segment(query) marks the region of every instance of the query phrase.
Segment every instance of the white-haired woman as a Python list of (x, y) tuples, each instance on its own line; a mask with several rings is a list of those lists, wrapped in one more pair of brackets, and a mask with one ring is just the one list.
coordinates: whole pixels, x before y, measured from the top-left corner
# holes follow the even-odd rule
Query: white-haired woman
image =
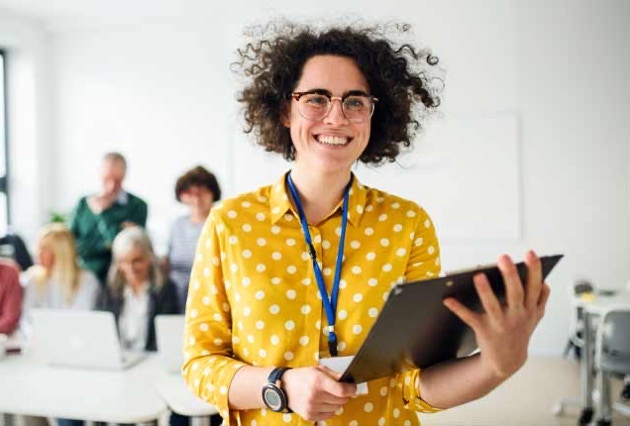
[(115, 315), (122, 344), (127, 350), (145, 350), (152, 351), (156, 350), (156, 343), (154, 321), (155, 316), (159, 314), (172, 314), (178, 312), (178, 302), (175, 287), (163, 274), (160, 268), (149, 237), (141, 227), (133, 227), (122, 230), (115, 238), (112, 245), (113, 261), (108, 274), (107, 285), (102, 293), (98, 303), (99, 309), (111, 311)]

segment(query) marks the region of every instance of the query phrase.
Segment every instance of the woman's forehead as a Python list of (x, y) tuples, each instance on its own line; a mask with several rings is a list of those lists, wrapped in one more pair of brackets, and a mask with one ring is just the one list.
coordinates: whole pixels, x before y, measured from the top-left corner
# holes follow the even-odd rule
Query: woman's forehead
[(141, 247), (136, 244), (134, 244), (126, 251), (120, 254), (118, 258), (131, 258), (146, 257)]
[(295, 90), (304, 91), (318, 89), (324, 89), (335, 95), (339, 95), (352, 90), (357, 90), (369, 92), (369, 88), (365, 77), (353, 59), (344, 56), (332, 55), (317, 55), (308, 59), (304, 65), (300, 79)]

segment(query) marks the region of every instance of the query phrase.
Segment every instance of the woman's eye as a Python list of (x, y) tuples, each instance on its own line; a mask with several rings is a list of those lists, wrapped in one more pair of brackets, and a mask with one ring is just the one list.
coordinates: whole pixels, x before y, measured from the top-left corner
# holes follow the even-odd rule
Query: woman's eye
[(306, 98), (306, 102), (310, 105), (317, 106), (323, 106), (327, 105), (328, 101), (328, 98), (324, 96), (318, 95), (314, 95), (316, 96), (309, 96)]
[(353, 109), (361, 109), (365, 107), (366, 106), (366, 102), (363, 98), (359, 97), (350, 97), (345, 100), (345, 103), (346, 107)]

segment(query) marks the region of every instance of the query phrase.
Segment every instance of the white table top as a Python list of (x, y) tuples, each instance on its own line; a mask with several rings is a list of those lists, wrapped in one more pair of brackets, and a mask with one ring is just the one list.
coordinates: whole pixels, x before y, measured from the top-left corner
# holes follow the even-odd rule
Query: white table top
[(215, 415), (219, 411), (213, 406), (194, 395), (186, 385), (183, 378), (177, 374), (171, 374), (164, 372), (157, 377), (156, 384), (159, 394), (163, 397), (168, 406), (175, 412), (182, 415), (194, 417)]
[(0, 360), (0, 412), (25, 415), (68, 418), (117, 423), (135, 423), (151, 421), (157, 419), (167, 410), (167, 406), (154, 385), (156, 368), (156, 364), (153, 356), (124, 371), (109, 371), (77, 369), (46, 366), (32, 354), (12, 355)]
[(592, 296), (592, 299), (580, 299), (580, 305), (589, 313), (598, 315), (611, 308), (616, 307), (630, 307), (630, 292), (622, 291), (622, 292), (609, 296), (599, 294)]

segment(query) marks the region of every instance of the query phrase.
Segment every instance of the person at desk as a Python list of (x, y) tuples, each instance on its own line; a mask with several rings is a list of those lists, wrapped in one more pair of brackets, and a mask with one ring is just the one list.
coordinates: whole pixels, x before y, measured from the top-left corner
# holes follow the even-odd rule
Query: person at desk
[(23, 292), (19, 280), (19, 267), (11, 261), (0, 259), (0, 334), (11, 335), (18, 327), (21, 314)]
[[(497, 259), (506, 284), (507, 306), (500, 305), (484, 275), (475, 276), (475, 286), (487, 313), (474, 313), (451, 298), (443, 303), (474, 330), (481, 352), (469, 358), (368, 382), (368, 394), (356, 395), (356, 384), (337, 382), (339, 375), (319, 363), (327, 357), (354, 355), (365, 338), (393, 284), (438, 276), (440, 269), (439, 247), (433, 222), (425, 210), (413, 202), (361, 184), (351, 170), (356, 161), (374, 165), (395, 160), (400, 151), (410, 145), (425, 116), (439, 106), (437, 58), (427, 51), (391, 42), (379, 28), (342, 27), (319, 30), (310, 27), (274, 22), (257, 38), (240, 50), (238, 63), (249, 83), (239, 95), (245, 111), (246, 132), (255, 134), (259, 144), (293, 162), (291, 170), (272, 185), (226, 200), (212, 209), (201, 236), (191, 278), (185, 328), (183, 373), (194, 394), (216, 406), (227, 424), (302, 424), (306, 421), (329, 425), (419, 425), (418, 412), (434, 412), (482, 397), (517, 371), (526, 362), (528, 342), (544, 311), (550, 289), (542, 281), (540, 261), (533, 251), (527, 251), (528, 280), (522, 284), (508, 255)], [(404, 34), (407, 26), (397, 27)]]
[(9, 231), (5, 235), (0, 237), (0, 256), (12, 260), (16, 262), (21, 272), (26, 270), (32, 266), (33, 262), (30, 254), (22, 238), (15, 233)]
[(127, 166), (126, 160), (122, 154), (115, 152), (109, 152), (102, 159), (101, 180), (102, 187), (99, 193), (88, 196), (82, 197), (74, 210), (70, 223), (70, 227), (76, 238), (78, 253), (84, 267), (95, 273), (103, 285), (111, 262), (111, 249), (112, 241), (121, 229), (131, 226), (138, 225), (144, 227), (147, 219), (148, 209), (146, 202), (135, 195), (124, 190), (122, 186), (126, 174)]
[(142, 227), (132, 227), (123, 230), (115, 238), (112, 245), (113, 261), (109, 271), (106, 288), (102, 290), (97, 303), (98, 309), (112, 312), (116, 319), (122, 345), (126, 350), (147, 351), (156, 351), (156, 342), (154, 320), (155, 316), (161, 314), (174, 314), (178, 312), (178, 301), (174, 284), (164, 276), (154, 253), (151, 241)]
[[(113, 261), (108, 274), (107, 286), (102, 292), (98, 302), (98, 309), (112, 312), (115, 316), (121, 342), (125, 350), (142, 351), (157, 351), (154, 319), (159, 314), (179, 314), (176, 287), (162, 272), (150, 239), (141, 227), (132, 227), (123, 230), (115, 238), (112, 245)], [(189, 424), (189, 418), (172, 413), (170, 420), (171, 426), (185, 426)], [(63, 426), (81, 426), (76, 424)]]
[(177, 288), (181, 314), (185, 311), (189, 281), (197, 243), (200, 234), (204, 223), (214, 203), (221, 199), (221, 190), (215, 175), (201, 166), (196, 166), (178, 178), (175, 187), (175, 196), (177, 200), (190, 207), (189, 214), (177, 218), (172, 225), (169, 237), (167, 258), (165, 262), (169, 277)]
[(96, 277), (92, 272), (80, 267), (78, 260), (74, 237), (71, 231), (64, 225), (60, 223), (50, 223), (41, 229), (36, 243), (37, 253), (37, 263), (22, 274), (22, 281), (25, 288), (24, 307), (24, 317), (28, 320), (28, 312), (33, 308), (44, 308), (82, 310), (93, 310), (100, 288), (99, 283)]

